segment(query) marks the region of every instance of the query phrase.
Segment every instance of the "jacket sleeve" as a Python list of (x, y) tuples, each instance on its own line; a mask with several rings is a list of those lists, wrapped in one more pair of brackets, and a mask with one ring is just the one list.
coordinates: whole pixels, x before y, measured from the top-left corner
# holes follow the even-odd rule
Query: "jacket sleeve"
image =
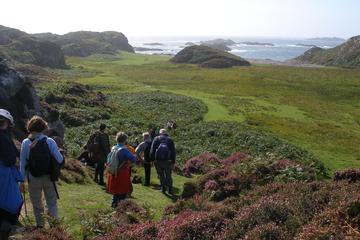
[(22, 142), (20, 154), (20, 170), (23, 177), (25, 178), (26, 174), (26, 170), (29, 152), (29, 148), (30, 140), (26, 139)]
[(60, 165), (63, 161), (63, 157), (59, 150), (59, 149), (56, 143), (52, 138), (48, 138), (47, 142), (50, 150), (50, 152), (52, 155), (56, 160)]
[(150, 159), (151, 161), (155, 161), (155, 152), (159, 145), (159, 139), (157, 136), (153, 141), (151, 146), (150, 153)]
[(16, 157), (18, 156), (18, 152), (11, 139), (6, 137), (6, 136), (1, 135), (0, 140), (0, 153), (1, 153), (0, 157), (3, 161), (5, 166), (11, 166), (15, 165), (16, 161)]
[(171, 158), (172, 159), (170, 159), (172, 163), (175, 163), (176, 159), (176, 152), (175, 145), (172, 139), (168, 139), (170, 140), (170, 142)]

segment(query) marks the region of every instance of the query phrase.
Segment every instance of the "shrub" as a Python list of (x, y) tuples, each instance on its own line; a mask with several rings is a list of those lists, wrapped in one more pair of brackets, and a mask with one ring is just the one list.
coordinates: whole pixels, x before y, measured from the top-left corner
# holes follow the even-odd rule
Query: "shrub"
[(228, 197), (233, 196), (237, 196), (240, 190), (240, 183), (238, 178), (228, 169), (219, 169), (211, 171), (207, 174), (203, 175), (199, 180), (199, 185), (200, 191), (210, 193), (211, 195), (211, 199), (216, 201), (220, 201)]
[(181, 197), (184, 198), (190, 198), (194, 196), (194, 195), (198, 193), (198, 188), (196, 184), (197, 183), (190, 182), (186, 182), (185, 184), (184, 182), (183, 191)]
[(170, 205), (165, 208), (164, 214), (165, 216), (172, 215), (176, 215), (182, 212), (187, 210), (198, 211), (208, 211), (214, 208), (214, 203), (209, 202), (207, 198), (203, 196), (198, 196), (198, 195), (190, 199), (183, 199), (178, 201), (174, 204)]
[(220, 161), (218, 157), (214, 154), (208, 153), (204, 153), (199, 155), (188, 160), (185, 164), (183, 169), (185, 177), (186, 176), (191, 176), (191, 174), (204, 174), (219, 167), (220, 165)]
[(67, 159), (64, 167), (61, 171), (60, 179), (65, 182), (68, 183), (76, 183), (83, 184), (91, 182), (91, 178), (86, 167), (79, 161), (75, 159)]
[(59, 225), (56, 225), (56, 226), (49, 229), (37, 229), (31, 232), (27, 232), (22, 238), (22, 239), (27, 240), (70, 240), (71, 238), (66, 231), (66, 230), (63, 226)]
[(256, 227), (250, 231), (246, 234), (244, 239), (247, 240), (253, 240), (257, 239), (266, 240), (285, 240), (289, 239), (286, 235), (286, 234), (280, 227), (273, 223), (269, 223), (261, 225), (260, 225)]
[(247, 154), (242, 152), (237, 152), (226, 158), (222, 160), (221, 159), (221, 164), (227, 166), (232, 166), (232, 165), (240, 163), (246, 161), (250, 159), (250, 155)]
[(333, 176), (334, 181), (347, 180), (350, 182), (353, 182), (360, 181), (360, 169), (349, 169), (341, 171), (336, 171)]

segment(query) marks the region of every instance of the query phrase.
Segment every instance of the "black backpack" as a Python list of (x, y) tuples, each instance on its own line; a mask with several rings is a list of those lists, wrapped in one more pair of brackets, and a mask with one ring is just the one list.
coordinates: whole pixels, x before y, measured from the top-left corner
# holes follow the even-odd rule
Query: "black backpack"
[(28, 162), (28, 169), (33, 177), (39, 177), (45, 175), (50, 175), (50, 181), (56, 181), (59, 179), (61, 166), (52, 155), (48, 146), (47, 142), (47, 138), (43, 138), (40, 140), (32, 140), (32, 144), (35, 144), (30, 148), (30, 152)]
[(169, 141), (168, 137), (164, 136), (160, 136), (160, 144), (156, 150), (155, 153), (155, 160), (158, 161), (166, 161), (170, 160), (171, 155), (171, 151), (169, 145)]
[(144, 161), (147, 162), (151, 162), (150, 154), (152, 142), (147, 142), (146, 141), (147, 145), (144, 151)]

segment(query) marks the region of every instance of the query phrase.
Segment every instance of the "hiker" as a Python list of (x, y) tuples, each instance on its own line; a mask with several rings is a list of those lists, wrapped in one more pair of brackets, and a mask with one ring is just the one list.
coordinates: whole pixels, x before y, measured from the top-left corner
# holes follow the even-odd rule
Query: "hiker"
[(49, 119), (48, 126), (48, 130), (46, 131), (46, 135), (54, 140), (60, 148), (64, 149), (64, 141), (65, 131), (65, 127), (63, 123), (60, 119), (60, 115), (58, 111), (54, 109), (51, 109), (48, 114), (48, 121)]
[[(148, 132), (144, 132), (146, 133), (143, 133), (143, 142), (139, 144), (139, 145), (136, 149), (136, 155), (139, 161), (143, 162), (143, 164), (145, 172), (145, 186), (150, 186), (151, 172), (151, 164), (150, 155), (151, 143), (152, 143), (150, 135)], [(143, 154), (143, 157), (140, 155)]]
[(18, 183), (23, 182), (23, 178), (18, 168), (15, 166), (17, 157), (19, 157), (19, 151), (15, 146), (10, 133), (10, 129), (14, 124), (13, 116), (5, 109), (0, 109), (0, 239), (3, 240), (8, 239), (11, 229), (17, 224), (22, 204), (22, 199)]
[(172, 170), (175, 164), (176, 156), (175, 147), (174, 143), (167, 133), (166, 129), (161, 129), (159, 132), (160, 135), (155, 138), (152, 144), (150, 152), (150, 160), (154, 161), (158, 176), (160, 180), (162, 191), (165, 195), (167, 189), (169, 194), (173, 194), (173, 189), (172, 185), (173, 183), (171, 173), (172, 175)]
[[(28, 190), (34, 213), (36, 222), (36, 228), (44, 228), (44, 208), (42, 198), (42, 193), (44, 193), (49, 216), (55, 219), (59, 219), (57, 203), (58, 195), (55, 182), (58, 176), (55, 173), (55, 164), (58, 166), (64, 162), (64, 158), (56, 143), (52, 138), (49, 138), (42, 133), (48, 128), (47, 122), (42, 118), (38, 116), (34, 116), (27, 122), (27, 129), (29, 133), (28, 138), (24, 139), (21, 146), (20, 159), (20, 168), (22, 174), (28, 182)], [(23, 186), (22, 189), (25, 193)]]
[(104, 172), (107, 155), (109, 154), (110, 150), (109, 136), (108, 135), (105, 131), (107, 126), (105, 124), (101, 124), (98, 131), (91, 135), (87, 143), (87, 149), (88, 149), (91, 160), (95, 163), (95, 170), (94, 181), (103, 186), (105, 185), (104, 178)]
[[(135, 163), (136, 159), (134, 155), (127, 149), (126, 144), (128, 136), (124, 132), (120, 132), (116, 134), (116, 139), (117, 145), (113, 146), (111, 153), (108, 155), (116, 154), (116, 159), (118, 162), (115, 170), (112, 174), (109, 170), (107, 185), (107, 191), (113, 195), (111, 207), (116, 208), (118, 203), (132, 193), (132, 185), (130, 177), (130, 173), (131, 163)], [(108, 167), (113, 164), (110, 161), (111, 157), (109, 157), (108, 160)]]

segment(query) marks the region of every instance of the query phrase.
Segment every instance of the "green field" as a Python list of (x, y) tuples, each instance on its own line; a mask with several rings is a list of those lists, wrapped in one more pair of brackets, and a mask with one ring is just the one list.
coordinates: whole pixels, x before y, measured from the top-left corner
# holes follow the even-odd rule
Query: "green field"
[(330, 170), (360, 166), (360, 70), (354, 70), (334, 68), (307, 68), (264, 65), (257, 65), (249, 67), (234, 67), (230, 69), (204, 69), (196, 66), (183, 64), (177, 65), (169, 63), (169, 56), (152, 56), (136, 54), (121, 53), (117, 56), (96, 55), (86, 58), (67, 58), (67, 63), (73, 67), (69, 70), (56, 72), (60, 78), (87, 84), (121, 102), (121, 95), (125, 92), (161, 91), (179, 94), (200, 100), (207, 106), (207, 111), (204, 116), (204, 121), (222, 120), (240, 122), (275, 135), (310, 151), (323, 161)]

